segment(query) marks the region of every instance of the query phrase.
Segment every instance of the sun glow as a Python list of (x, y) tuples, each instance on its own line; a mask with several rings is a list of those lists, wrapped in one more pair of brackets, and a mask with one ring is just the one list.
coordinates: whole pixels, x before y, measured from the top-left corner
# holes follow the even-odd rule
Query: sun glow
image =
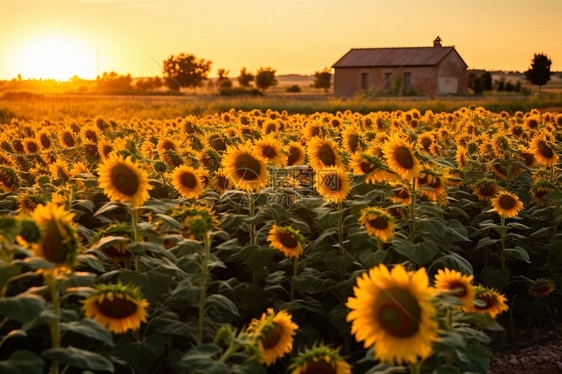
[(64, 81), (76, 75), (82, 78), (95, 78), (96, 74), (96, 52), (94, 48), (89, 48), (78, 40), (69, 37), (56, 36), (52, 37), (44, 37), (24, 46), (15, 61), (17, 70), (23, 79), (34, 78), (52, 79)]

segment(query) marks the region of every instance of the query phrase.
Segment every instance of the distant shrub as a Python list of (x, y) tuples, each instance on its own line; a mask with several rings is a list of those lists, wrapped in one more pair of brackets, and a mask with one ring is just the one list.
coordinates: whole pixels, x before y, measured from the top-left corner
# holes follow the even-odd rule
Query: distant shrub
[(263, 96), (263, 94), (260, 90), (256, 89), (245, 89), (241, 87), (230, 88), (224, 87), (219, 90), (219, 94), (222, 96)]
[(286, 92), (291, 93), (297, 93), (301, 92), (301, 87), (295, 84), (291, 86), (286, 89)]

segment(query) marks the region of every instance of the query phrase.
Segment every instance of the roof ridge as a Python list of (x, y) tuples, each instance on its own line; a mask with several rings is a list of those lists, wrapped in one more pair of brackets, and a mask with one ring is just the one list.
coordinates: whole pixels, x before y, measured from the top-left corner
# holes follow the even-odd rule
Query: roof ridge
[(411, 49), (428, 48), (432, 48), (430, 49), (437, 48), (455, 48), (454, 44), (453, 46), (443, 46), (439, 47), (429, 46), (420, 46), (414, 47), (416, 46), (404, 47), (365, 47), (353, 48), (352, 46), (351, 50), (365, 50), (384, 49)]

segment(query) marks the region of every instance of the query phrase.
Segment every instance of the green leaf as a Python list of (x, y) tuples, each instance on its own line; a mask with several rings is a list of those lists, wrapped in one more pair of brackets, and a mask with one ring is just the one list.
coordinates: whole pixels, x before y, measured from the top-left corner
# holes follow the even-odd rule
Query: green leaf
[(89, 254), (81, 254), (77, 256), (77, 257), (79, 261), (86, 264), (89, 268), (99, 272), (101, 273), (105, 272), (105, 268), (103, 263), (100, 259), (93, 255)]
[(439, 248), (436, 243), (427, 241), (428, 242), (422, 242), (415, 244), (410, 243), (410, 242), (403, 239), (395, 239), (390, 242), (395, 251), (404, 256), (409, 260), (417, 264), (418, 265), (422, 265), (429, 261), (439, 252)]
[(151, 335), (142, 341), (133, 340), (130, 336), (124, 336), (117, 341), (115, 345), (114, 352), (117, 357), (123, 360), (133, 367), (137, 371), (144, 373), (152, 373), (159, 357), (165, 352), (166, 341), (162, 335)]
[(22, 266), (19, 264), (15, 265), (7, 266), (0, 268), (0, 289), (2, 289), (8, 282), (11, 278), (19, 274)]
[(529, 238), (536, 238), (546, 236), (551, 234), (552, 228), (553, 227), (544, 227), (540, 229), (536, 231), (535, 231), (529, 235)]
[(445, 231), (446, 223), (443, 219), (435, 217), (427, 218), (415, 221), (419, 226), (421, 230), (434, 235), (440, 238), (445, 235)]
[(250, 246), (245, 247), (240, 250), (239, 254), (244, 262), (257, 276), (261, 276), (264, 272), (264, 268), (269, 262), (275, 253), (275, 250), (267, 246)]
[(511, 248), (505, 249), (505, 253), (509, 256), (527, 263), (531, 263), (529, 254), (526, 250), (519, 246), (514, 247), (516, 248)]
[(473, 275), (473, 268), (470, 262), (463, 257), (455, 253), (451, 253), (453, 254), (443, 256), (434, 261), (430, 268), (447, 268), (452, 270), (456, 270), (466, 275)]
[(0, 300), (0, 314), (22, 323), (30, 321), (37, 317), (45, 307), (45, 300), (39, 296), (32, 294), (27, 294), (21, 295), (21, 294), (14, 297), (6, 297)]
[(152, 242), (133, 242), (127, 245), (127, 249), (131, 251), (134, 254), (140, 255), (149, 252), (157, 254), (161, 254), (167, 252), (163, 245), (164, 244)]
[(109, 345), (113, 347), (113, 336), (102, 326), (96, 321), (88, 318), (85, 318), (79, 321), (67, 322), (61, 323), (61, 331), (66, 332), (70, 332), (82, 335), (83, 336), (94, 339)]
[(32, 352), (23, 350), (17, 350), (8, 359), (0, 362), (0, 372), (4, 374), (42, 374), (44, 371), (44, 360)]
[(498, 269), (494, 269), (488, 266), (481, 270), (480, 275), (482, 279), (487, 286), (495, 288), (501, 291), (506, 287), (511, 277), (511, 273), (509, 269), (505, 267)]
[(99, 354), (85, 350), (80, 349), (73, 347), (68, 347), (66, 348), (56, 348), (43, 351), (42, 355), (50, 360), (59, 362), (61, 364), (84, 369), (103, 371), (114, 372), (114, 368), (112, 362), (105, 357)]
[(121, 207), (121, 205), (114, 202), (107, 202), (99, 209), (94, 213), (93, 217), (97, 217), (99, 215), (103, 215), (101, 214), (107, 213), (111, 211)]
[(468, 232), (466, 227), (459, 221), (455, 219), (450, 219), (452, 220), (447, 221), (447, 226), (445, 230), (445, 234), (444, 237), (449, 240), (455, 242), (463, 241), (468, 242), (472, 241), (468, 237)]
[[(232, 301), (223, 295), (219, 294), (215, 294), (207, 297), (206, 300), (206, 307), (211, 314), (218, 316), (222, 316), (221, 310), (224, 311), (233, 316), (239, 316), (238, 308)], [(226, 319), (229, 320), (229, 318)]]
[(204, 373), (213, 374), (223, 374), (229, 372), (229, 366), (216, 360), (221, 352), (219, 347), (212, 343), (202, 344), (200, 347), (192, 349), (177, 362), (177, 366), (181, 368), (199, 371)]
[(167, 215), (158, 213), (154, 215), (156, 216), (155, 217), (163, 222), (168, 226), (172, 228), (180, 230), (183, 229), (183, 225), (180, 222), (173, 218)]
[(255, 361), (250, 361), (240, 365), (235, 365), (231, 368), (231, 372), (234, 374), (267, 374), (266, 370), (262, 365)]

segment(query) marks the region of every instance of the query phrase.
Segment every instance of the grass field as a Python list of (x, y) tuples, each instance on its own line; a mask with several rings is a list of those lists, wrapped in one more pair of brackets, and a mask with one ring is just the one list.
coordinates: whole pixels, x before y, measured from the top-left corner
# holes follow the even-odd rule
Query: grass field
[(362, 98), (340, 99), (327, 96), (310, 96), (304, 95), (276, 96), (257, 98), (240, 98), (226, 99), (215, 96), (204, 95), (198, 96), (49, 96), (34, 100), (12, 100), (0, 99), (0, 123), (8, 123), (14, 118), (29, 120), (40, 120), (47, 118), (54, 120), (89, 118), (100, 116), (121, 120), (133, 118), (146, 119), (169, 119), (191, 115), (203, 116), (227, 111), (233, 109), (248, 111), (252, 109), (286, 111), (290, 114), (311, 114), (317, 112), (337, 113), (348, 110), (365, 114), (370, 112), (418, 109), (423, 112), (429, 110), (436, 112), (452, 112), (463, 107), (480, 106), (497, 113), (505, 110), (511, 114), (520, 111), (526, 112), (534, 109), (562, 107), (562, 94), (546, 94), (540, 97), (523, 97), (519, 96), (509, 97), (448, 97), (433, 99), (399, 98), (368, 100)]

